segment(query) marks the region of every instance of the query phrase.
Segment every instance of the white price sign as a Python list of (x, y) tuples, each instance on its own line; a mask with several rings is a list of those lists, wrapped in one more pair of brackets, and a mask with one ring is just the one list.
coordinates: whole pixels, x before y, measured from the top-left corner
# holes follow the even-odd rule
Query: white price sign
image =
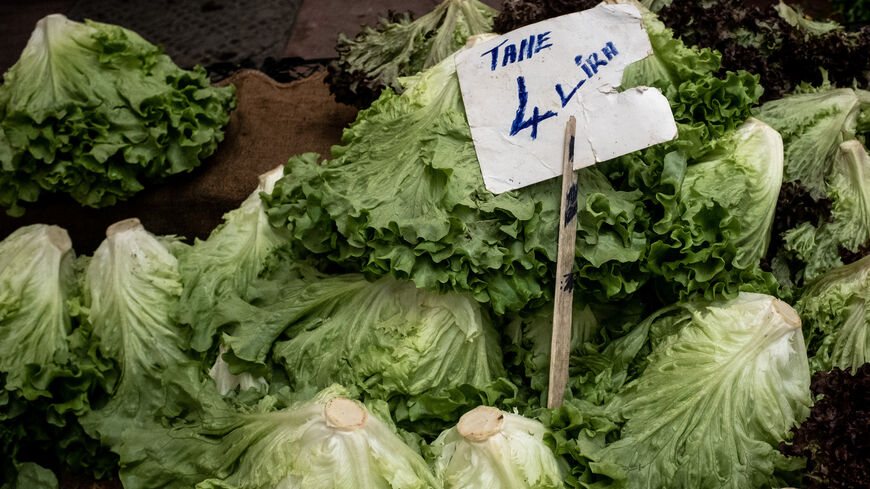
[(643, 87), (617, 92), (625, 67), (652, 54), (652, 49), (637, 8), (631, 5), (601, 5), (592, 9), (559, 17), (524, 27), (456, 53), (455, 58), (464, 104), (487, 190), (497, 193), (519, 188), (561, 175), (564, 127), (572, 114), (577, 120), (574, 170), (676, 138), (677, 128), (667, 100), (658, 89)]

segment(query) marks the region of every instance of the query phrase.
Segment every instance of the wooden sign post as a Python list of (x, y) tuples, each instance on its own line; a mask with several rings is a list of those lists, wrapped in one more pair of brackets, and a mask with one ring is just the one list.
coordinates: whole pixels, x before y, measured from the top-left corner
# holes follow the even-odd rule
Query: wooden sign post
[(548, 408), (556, 408), (562, 404), (568, 379), (571, 333), (574, 279), (573, 270), (576, 239), (578, 197), (577, 192), (577, 171), (573, 169), (574, 163), (574, 148), (576, 128), (576, 119), (572, 115), (567, 122), (562, 169), (562, 186), (557, 255), (557, 265), (551, 348), (548, 396)]

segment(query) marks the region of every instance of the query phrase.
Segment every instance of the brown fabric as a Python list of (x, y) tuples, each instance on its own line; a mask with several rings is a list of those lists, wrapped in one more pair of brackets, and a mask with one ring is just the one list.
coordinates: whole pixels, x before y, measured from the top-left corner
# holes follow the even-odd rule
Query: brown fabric
[(224, 213), (234, 208), (256, 188), (258, 175), (286, 162), (292, 155), (312, 151), (328, 155), (330, 146), (339, 142), (342, 130), (356, 117), (356, 109), (334, 102), (323, 80), (325, 73), (320, 72), (306, 79), (281, 85), (259, 71), (246, 70), (238, 73), (221, 83), (232, 83), (237, 89), (238, 105), (229, 122), (225, 138), (214, 155), (191, 174), (177, 175), (167, 180), (164, 184), (148, 188), (128, 201), (105, 209), (85, 208), (65, 196), (44, 195), (38, 203), (27, 207), (24, 217), (12, 218), (0, 212), (0, 240), (22, 225), (37, 223), (56, 224), (68, 230), (77, 254), (91, 254), (103, 239), (106, 227), (115, 222), (130, 217), (138, 217), (148, 230), (156, 234), (175, 234), (192, 238), (204, 238), (219, 224)]

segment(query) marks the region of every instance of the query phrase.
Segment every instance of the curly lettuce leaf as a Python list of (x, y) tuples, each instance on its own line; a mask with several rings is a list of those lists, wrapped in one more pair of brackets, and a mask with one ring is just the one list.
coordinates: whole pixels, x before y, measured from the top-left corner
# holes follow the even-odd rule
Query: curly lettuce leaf
[(40, 20), (19, 60), (5, 75), (5, 82), (0, 89), (0, 204), (12, 215), (23, 214), (22, 203), (36, 201), (43, 192), (66, 193), (82, 205), (93, 207), (110, 206), (142, 190), (144, 186), (174, 174), (191, 171), (206, 157), (212, 154), (223, 137), (223, 128), (235, 103), (233, 87), (212, 88), (204, 70), (184, 71), (173, 64), (160, 48), (149, 43), (133, 32), (117, 26), (89, 21), (82, 23), (74, 22), (57, 13)]
[(835, 268), (817, 278), (806, 286), (795, 307), (803, 318), (808, 350), (811, 354), (810, 363), (813, 371), (828, 371), (835, 367), (843, 369), (856, 369), (870, 360), (870, 317), (867, 312), (870, 305), (870, 294), (867, 289), (870, 284), (870, 257), (866, 257), (851, 264)]
[[(783, 145), (781, 136), (769, 126), (751, 117), (737, 129), (712, 143), (710, 149), (687, 169), (681, 190), (681, 201), (685, 209), (682, 218), (697, 224), (718, 217), (710, 210), (719, 207), (728, 210), (738, 226), (734, 227), (735, 235), (729, 240), (736, 248), (732, 264), (738, 268), (757, 267), (768, 248), (774, 213), (783, 175)], [(702, 224), (694, 233), (701, 234), (711, 226)], [(720, 223), (721, 229), (730, 227), (724, 219)]]
[(470, 36), (491, 32), (496, 10), (477, 0), (444, 0), (430, 12), (416, 20), (412, 20), (410, 14), (391, 14), (389, 19), (382, 19), (375, 28), (365, 26), (353, 40), (340, 33), (336, 47), (340, 59), (329, 64), (329, 73), (326, 80), (337, 101), (365, 108), (380, 96), (382, 90), (388, 87), (398, 92), (403, 91), (400, 77), (412, 75), (436, 65), (462, 47)]

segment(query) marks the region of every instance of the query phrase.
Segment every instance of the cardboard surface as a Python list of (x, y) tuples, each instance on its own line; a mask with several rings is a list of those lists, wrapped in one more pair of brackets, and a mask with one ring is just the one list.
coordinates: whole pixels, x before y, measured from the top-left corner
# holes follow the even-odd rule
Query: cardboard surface
[(191, 238), (204, 238), (219, 224), (224, 213), (236, 207), (256, 188), (258, 175), (286, 162), (292, 155), (312, 151), (327, 155), (331, 146), (339, 142), (343, 128), (355, 119), (357, 109), (334, 102), (323, 79), (326, 73), (320, 72), (306, 79), (287, 84), (280, 84), (258, 71), (241, 71), (223, 82), (237, 87), (238, 107), (232, 114), (225, 136), (216, 153), (191, 174), (177, 175), (160, 184), (150, 186), (127, 202), (103, 209), (84, 208), (68, 197), (45, 194), (37, 204), (28, 206), (24, 217), (12, 218), (0, 212), (0, 240), (22, 225), (37, 223), (56, 224), (68, 230), (77, 254), (91, 254), (104, 238), (106, 227), (123, 219), (137, 216), (149, 231), (156, 234), (176, 234)]

